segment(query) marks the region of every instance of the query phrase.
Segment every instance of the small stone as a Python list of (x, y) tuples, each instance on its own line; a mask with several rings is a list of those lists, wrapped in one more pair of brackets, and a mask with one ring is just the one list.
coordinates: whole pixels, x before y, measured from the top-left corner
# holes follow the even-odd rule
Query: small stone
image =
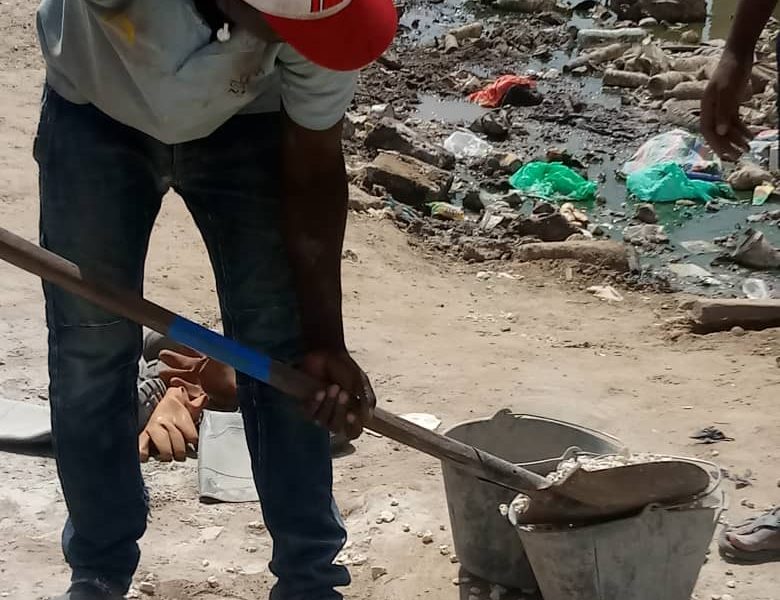
[(710, 596), (710, 600), (722, 600), (722, 596), (719, 594), (713, 594)]
[(376, 520), (376, 524), (389, 523), (394, 521), (396, 517), (395, 514), (389, 511), (382, 511)]
[(440, 524), (439, 528), (441, 532), (442, 531), (446, 531), (446, 526), (444, 524)]
[(383, 576), (387, 574), (388, 572), (387, 568), (383, 566), (371, 566), (371, 574), (372, 580), (376, 580)]
[(246, 546), (245, 549), (245, 551), (251, 554), (252, 553), (256, 553), (258, 550), (258, 548), (254, 546)]
[(635, 213), (635, 219), (646, 224), (653, 224), (657, 223), (658, 219), (655, 207), (651, 204), (645, 204), (647, 203), (637, 205)]
[(681, 35), (680, 39), (682, 43), (687, 44), (698, 44), (701, 40), (700, 36), (696, 31), (692, 30), (688, 30)]
[(459, 563), (459, 560), (457, 556), (453, 554), (451, 554), (449, 558), (450, 562), (450, 563), (455, 564)]
[(370, 112), (372, 116), (380, 118), (384, 118), (395, 119), (395, 112), (392, 105), (386, 104), (378, 104), (370, 106)]
[(391, 507), (397, 507), (399, 504), (398, 500), (394, 499), (390, 502)]
[(351, 562), (352, 565), (359, 566), (365, 565), (367, 561), (367, 557), (366, 556), (361, 554), (356, 554), (358, 555), (353, 556)]
[(743, 506), (750, 509), (754, 509), (755, 507), (755, 503), (746, 498), (743, 498), (740, 503)]
[(210, 561), (206, 559), (203, 559), (201, 565), (202, 563), (202, 567), (206, 568), (207, 567), (210, 565)]
[(411, 529), (410, 525), (406, 524), (403, 524), (402, 527), (402, 531), (406, 533), (410, 532)]
[(154, 583), (146, 581), (138, 583), (138, 590), (144, 594), (152, 596), (156, 594), (156, 587)]
[(736, 581), (734, 580), (729, 580), (727, 581), (726, 582), (726, 587), (733, 589), (736, 587)]
[(734, 572), (731, 570), (727, 570), (726, 572), (725, 570), (725, 575), (728, 576), (734, 576)]
[(207, 583), (211, 588), (215, 588), (219, 587), (219, 583), (216, 577), (217, 576), (211, 576), (206, 579)]
[(446, 545), (442, 545), (440, 546), (439, 547), (439, 551), (442, 556), (447, 556), (450, 554), (450, 550), (448, 546)]
[(645, 17), (639, 21), (639, 27), (646, 28), (650, 28), (657, 27), (659, 24), (655, 18), (651, 17)]
[(263, 531), (267, 528), (266, 527), (262, 521), (252, 521), (247, 524), (247, 528), (250, 529), (257, 531)]
[(431, 531), (426, 531), (421, 537), (421, 539), (422, 543), (427, 545), (433, 543), (434, 539), (433, 535)]
[(735, 326), (731, 328), (730, 332), (734, 335), (739, 337), (744, 336), (746, 332), (745, 332), (744, 328), (743, 328), (739, 326)]
[(711, 456), (715, 457), (719, 456), (719, 451), (713, 449), (711, 452)]

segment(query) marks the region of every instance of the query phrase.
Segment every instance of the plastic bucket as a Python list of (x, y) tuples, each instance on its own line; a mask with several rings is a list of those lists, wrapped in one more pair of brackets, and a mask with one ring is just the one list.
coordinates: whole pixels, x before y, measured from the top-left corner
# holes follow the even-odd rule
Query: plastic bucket
[[(511, 503), (516, 493), (505, 488), (481, 481), (445, 461), (442, 468), (455, 551), (464, 569), (485, 580), (508, 588), (535, 589), (537, 585), (521, 541), (505, 517), (500, 514), (499, 505)], [(564, 422), (537, 416), (515, 414), (503, 409), (492, 418), (470, 421), (452, 427), (444, 434), (544, 475), (555, 469), (571, 447), (598, 454), (610, 454), (620, 452), (623, 444), (607, 434)]]
[(723, 507), (723, 496), (717, 480), (714, 491), (693, 505), (673, 508), (649, 507), (637, 516), (596, 525), (567, 529), (517, 528), (545, 600), (690, 600), (693, 591)]

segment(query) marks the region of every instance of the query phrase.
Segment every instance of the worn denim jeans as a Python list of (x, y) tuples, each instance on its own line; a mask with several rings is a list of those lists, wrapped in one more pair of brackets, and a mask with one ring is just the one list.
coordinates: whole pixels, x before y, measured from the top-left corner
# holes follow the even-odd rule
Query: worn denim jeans
[[(278, 114), (236, 116), (208, 138), (169, 146), (122, 125), (92, 106), (71, 104), (47, 87), (34, 152), (40, 168), (41, 245), (77, 264), (85, 274), (142, 293), (144, 266), (151, 231), (165, 192), (171, 187), (182, 196), (204, 240), (216, 277), (225, 334), (282, 360), (294, 360), (300, 352), (297, 308), (280, 230), (280, 118)], [(123, 594), (128, 588), (140, 556), (137, 542), (147, 527), (147, 499), (138, 459), (136, 379), (142, 346), (141, 327), (106, 312), (50, 284), (45, 284), (52, 419), (58, 470), (69, 514), (63, 535), (63, 547), (74, 581), (102, 582)], [(332, 563), (347, 537), (333, 498), (328, 433), (300, 416), (292, 401), (261, 383), (239, 375), (239, 392), (254, 473), (266, 523), (274, 541), (271, 569), (279, 580), (270, 595), (273, 600), (331, 600), (343, 597), (334, 589), (350, 583), (347, 570)]]

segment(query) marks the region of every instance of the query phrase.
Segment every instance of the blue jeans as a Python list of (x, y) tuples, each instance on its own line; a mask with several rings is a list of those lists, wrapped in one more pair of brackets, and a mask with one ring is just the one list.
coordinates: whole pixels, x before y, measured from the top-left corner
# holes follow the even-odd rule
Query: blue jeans
[[(183, 197), (204, 240), (216, 277), (225, 334), (282, 360), (295, 360), (300, 354), (298, 311), (280, 230), (280, 118), (278, 114), (236, 116), (206, 139), (169, 146), (115, 121), (92, 106), (71, 104), (47, 87), (34, 152), (40, 168), (41, 245), (79, 265), (84, 273), (140, 293), (150, 233), (165, 193), (171, 187)], [(128, 589), (140, 555), (137, 542), (147, 527), (147, 499), (138, 459), (136, 378), (142, 346), (141, 327), (45, 283), (52, 421), (58, 470), (69, 514), (63, 535), (64, 554), (71, 567), (73, 581), (98, 581), (122, 593)], [(350, 582), (347, 570), (332, 563), (347, 537), (332, 495), (332, 473), (327, 432), (302, 417), (291, 400), (258, 382), (239, 375), (239, 393), (255, 478), (266, 523), (274, 542), (271, 570), (279, 579), (270, 596), (274, 600), (331, 600), (343, 597), (334, 589)]]

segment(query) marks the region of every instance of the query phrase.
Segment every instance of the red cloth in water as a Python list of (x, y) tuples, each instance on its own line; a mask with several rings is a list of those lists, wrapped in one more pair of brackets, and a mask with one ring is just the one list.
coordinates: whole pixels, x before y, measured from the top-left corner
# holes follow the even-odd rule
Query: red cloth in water
[(468, 100), (487, 108), (494, 108), (500, 106), (508, 91), (512, 88), (518, 86), (526, 87), (530, 89), (535, 89), (537, 83), (528, 77), (513, 75), (503, 75), (483, 89), (473, 93), (468, 96)]

